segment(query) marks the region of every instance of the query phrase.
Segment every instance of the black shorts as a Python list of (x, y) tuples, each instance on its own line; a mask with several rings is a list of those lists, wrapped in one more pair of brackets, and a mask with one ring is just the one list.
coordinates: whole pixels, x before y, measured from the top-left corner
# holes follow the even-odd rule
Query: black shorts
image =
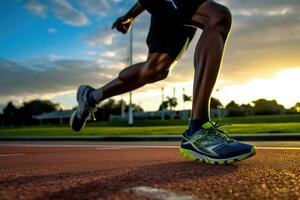
[(149, 53), (160, 52), (164, 53), (168, 53), (171, 57), (175, 59), (179, 57), (184, 51), (188, 46), (194, 35), (196, 31), (196, 28), (186, 25), (191, 24), (191, 19), (194, 14), (199, 6), (207, 0), (177, 0), (177, 9), (174, 9), (170, 1), (162, 0), (140, 0), (140, 2), (145, 9), (150, 12), (151, 16), (151, 23), (150, 28), (147, 39), (147, 44), (149, 49)]

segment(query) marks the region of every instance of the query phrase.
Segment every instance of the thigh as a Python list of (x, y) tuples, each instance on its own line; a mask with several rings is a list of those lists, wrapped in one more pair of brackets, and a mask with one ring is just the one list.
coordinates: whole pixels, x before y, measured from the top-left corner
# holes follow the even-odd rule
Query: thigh
[(149, 54), (153, 53), (158, 52), (166, 53), (174, 59), (178, 59), (183, 51), (186, 49), (189, 43), (193, 37), (195, 33), (196, 29), (192, 27), (184, 26), (184, 25), (171, 20), (163, 21), (165, 20), (160, 20), (159, 16), (152, 15), (151, 20), (151, 24), (147, 39), (147, 43), (149, 50)]

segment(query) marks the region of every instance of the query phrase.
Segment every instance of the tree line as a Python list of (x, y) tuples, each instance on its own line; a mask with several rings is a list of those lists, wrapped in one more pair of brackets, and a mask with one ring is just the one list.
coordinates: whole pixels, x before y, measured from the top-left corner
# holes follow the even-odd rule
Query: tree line
[[(48, 100), (41, 100), (37, 99), (25, 102), (19, 107), (15, 106), (12, 102), (9, 102), (3, 110), (3, 113), (0, 113), (0, 126), (4, 126), (7, 127), (11, 126), (34, 125), (39, 124), (39, 120), (32, 118), (33, 116), (51, 112), (63, 111), (60, 105), (52, 102)], [(117, 101), (113, 99), (108, 99), (110, 100), (105, 101), (101, 104), (97, 106), (97, 111), (95, 114), (97, 121), (108, 121), (111, 114), (116, 115), (120, 115), (122, 111), (127, 112), (128, 106), (124, 100)], [(143, 110), (139, 105), (133, 104), (132, 108), (134, 112), (143, 111)], [(77, 108), (75, 107), (73, 110)]]
[(287, 109), (282, 105), (277, 103), (277, 102), (278, 101), (274, 100), (259, 99), (252, 102), (252, 106), (251, 104), (244, 104), (240, 105), (233, 101), (232, 101), (225, 106), (225, 108), (228, 112), (228, 116), (242, 116), (261, 115), (266, 115), (287, 114), (296, 114), (300, 112), (300, 103), (296, 103), (293, 107)]
[(24, 102), (22, 106), (18, 107), (13, 104), (12, 102), (8, 102), (8, 103), (4, 109), (2, 114), (0, 114), (0, 125), (5, 126), (27, 125), (33, 125), (38, 123), (38, 121), (32, 118), (32, 116), (37, 115), (44, 113), (50, 113), (48, 112), (59, 111), (63, 109), (58, 105), (48, 100), (31, 100), (33, 101)]
[[(287, 109), (283, 106), (284, 105), (278, 104), (276, 100), (272, 100), (260, 99), (254, 101), (253, 100), (251, 104), (243, 104), (239, 105), (234, 101), (229, 102), (227, 105), (223, 106), (221, 102), (216, 98), (212, 97), (210, 103), (210, 107), (214, 109), (226, 109), (228, 114), (226, 115), (231, 116), (242, 116), (261, 115), (265, 115), (288, 114), (295, 114), (300, 112), (300, 102), (295, 104), (295, 106), (291, 107), (292, 108)], [(161, 103), (158, 110), (170, 109), (171, 110), (174, 108), (178, 105), (178, 100), (174, 97), (167, 97), (166, 100)], [(190, 102), (192, 101), (192, 97), (185, 94), (183, 94), (183, 99), (184, 105), (186, 102)]]
[[(32, 116), (56, 111), (63, 111), (59, 104), (56, 104), (48, 100), (37, 100), (39, 99), (25, 102), (19, 107), (15, 106), (12, 102), (9, 102), (3, 110), (3, 113), (0, 113), (0, 126), (10, 126), (33, 125), (40, 123), (38, 120), (32, 118)], [(254, 101), (250, 104), (242, 104), (240, 105), (233, 101), (224, 106), (222, 104), (219, 100), (215, 98), (211, 98), (210, 107), (216, 109), (226, 109), (228, 116), (239, 116), (262, 115), (287, 114), (295, 114), (300, 112), (300, 102), (295, 104), (296, 105), (288, 109), (287, 109), (282, 105), (278, 104), (276, 100), (272, 100), (260, 99)], [(113, 99), (108, 100), (97, 106), (98, 110), (95, 114), (97, 121), (108, 121), (111, 114), (116, 115), (120, 115), (122, 111), (126, 113), (128, 110), (128, 105), (123, 100), (117, 101)], [(176, 98), (167, 97), (166, 100), (161, 103), (158, 110), (169, 109), (173, 110), (177, 106), (178, 102)], [(139, 105), (133, 104), (132, 108), (134, 112), (144, 112), (143, 108)], [(192, 100), (191, 96), (183, 95), (183, 99), (184, 103)]]

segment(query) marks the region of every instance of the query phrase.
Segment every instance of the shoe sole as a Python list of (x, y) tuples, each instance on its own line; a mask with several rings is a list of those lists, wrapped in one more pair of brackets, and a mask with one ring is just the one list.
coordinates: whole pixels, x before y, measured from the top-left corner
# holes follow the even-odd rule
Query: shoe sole
[(70, 118), (70, 127), (73, 131), (78, 132), (82, 130), (85, 126), (86, 124), (86, 120), (80, 129), (78, 129), (78, 130), (73, 128), (74, 119), (76, 115), (77, 110), (75, 110), (72, 114)]
[(215, 164), (222, 165), (230, 165), (235, 163), (236, 162), (241, 161), (250, 157), (256, 154), (256, 148), (257, 147), (253, 146), (250, 152), (242, 155), (230, 158), (224, 159), (214, 159), (204, 155), (199, 154), (190, 150), (184, 149), (180, 147), (179, 150), (180, 155), (188, 159), (188, 160), (195, 161), (203, 163), (215, 165)]

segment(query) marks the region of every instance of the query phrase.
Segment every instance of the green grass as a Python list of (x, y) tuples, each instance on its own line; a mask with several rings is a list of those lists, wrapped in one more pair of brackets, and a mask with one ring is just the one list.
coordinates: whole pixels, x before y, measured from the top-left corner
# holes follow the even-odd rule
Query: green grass
[(300, 122), (300, 115), (298, 114), (293, 114), (291, 115), (271, 115), (255, 116), (237, 117), (228, 117), (221, 119), (222, 122), (230, 124), (240, 124), (259, 123), (285, 123), (296, 122)]
[[(108, 135), (112, 136), (123, 135), (180, 135), (185, 130), (186, 126), (184, 125), (179, 125), (175, 126), (159, 126), (137, 127), (86, 127), (82, 132), (78, 133), (72, 131), (67, 127), (59, 127), (43, 126), (20, 128), (9, 128), (0, 130), (0, 137), (17, 136), (98, 136), (103, 136)], [(270, 124), (261, 123), (257, 124), (239, 124), (227, 125), (222, 128), (230, 133), (236, 133), (240, 134), (247, 133), (286, 133), (300, 133), (300, 123), (274, 123)]]
[[(300, 115), (298, 114), (296, 115), (278, 115), (258, 116), (236, 117), (230, 117), (220, 118), (218, 119), (222, 122), (220, 123), (231, 124), (247, 124), (268, 123), (285, 123), (296, 122), (300, 122)], [(183, 119), (176, 119), (174, 120), (135, 120), (135, 126), (173, 126), (182, 125), (184, 126), (188, 124), (188, 120), (187, 119), (181, 120)], [(98, 127), (124, 127), (128, 126), (126, 121), (123, 122), (104, 122), (98, 123), (100, 122), (90, 124), (89, 126)]]
[[(188, 120), (135, 120), (135, 127), (128, 127), (126, 122), (105, 122), (89, 123), (87, 127), (82, 132), (78, 133), (71, 131), (68, 125), (50, 126), (52, 125), (26, 127), (6, 128), (0, 129), (0, 137), (17, 136), (97, 136), (112, 135), (110, 136), (125, 135), (180, 135), (187, 127)], [(221, 122), (227, 124), (221, 128), (233, 134), (254, 133), (300, 133), (300, 115), (273, 115), (269, 116), (260, 116), (238, 117), (228, 117), (221, 119)]]

